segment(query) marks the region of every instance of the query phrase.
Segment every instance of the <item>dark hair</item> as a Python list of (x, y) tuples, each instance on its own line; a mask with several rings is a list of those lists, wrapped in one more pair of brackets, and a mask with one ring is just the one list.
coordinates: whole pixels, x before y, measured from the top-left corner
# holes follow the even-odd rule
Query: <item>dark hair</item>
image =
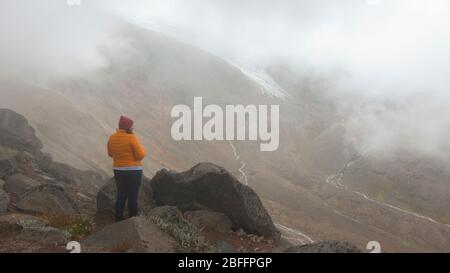
[(126, 129), (126, 133), (130, 134), (134, 134), (133, 131), (133, 129), (131, 128), (127, 130)]

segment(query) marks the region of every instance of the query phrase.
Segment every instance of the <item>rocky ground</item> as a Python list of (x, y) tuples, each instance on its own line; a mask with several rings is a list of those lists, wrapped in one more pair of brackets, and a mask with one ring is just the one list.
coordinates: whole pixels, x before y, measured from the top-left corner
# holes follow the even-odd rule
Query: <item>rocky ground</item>
[(111, 178), (106, 179), (92, 171), (81, 171), (64, 164), (54, 162), (51, 156), (42, 152), (42, 144), (24, 117), (10, 110), (0, 109), (0, 252), (67, 252), (66, 247), (67, 243), (74, 240), (80, 242), (83, 252), (279, 252), (352, 252), (357, 249), (345, 243), (339, 244), (328, 243), (325, 247), (309, 246), (295, 246), (283, 239), (257, 194), (249, 187), (242, 184), (222, 167), (209, 163), (198, 164), (186, 172), (178, 173), (164, 169), (160, 171), (151, 179), (145, 178), (142, 185), (139, 199), (140, 207), (140, 215), (114, 224), (112, 213), (115, 196), (115, 186)]

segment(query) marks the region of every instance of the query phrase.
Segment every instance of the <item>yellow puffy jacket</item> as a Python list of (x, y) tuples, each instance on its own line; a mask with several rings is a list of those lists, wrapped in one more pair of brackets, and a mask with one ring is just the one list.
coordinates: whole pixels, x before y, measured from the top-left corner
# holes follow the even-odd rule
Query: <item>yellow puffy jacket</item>
[(146, 152), (140, 143), (136, 135), (128, 133), (124, 130), (119, 129), (117, 132), (110, 136), (108, 143), (108, 152), (109, 156), (113, 158), (114, 163), (113, 164), (114, 167), (127, 167), (142, 166), (142, 160), (146, 157)]

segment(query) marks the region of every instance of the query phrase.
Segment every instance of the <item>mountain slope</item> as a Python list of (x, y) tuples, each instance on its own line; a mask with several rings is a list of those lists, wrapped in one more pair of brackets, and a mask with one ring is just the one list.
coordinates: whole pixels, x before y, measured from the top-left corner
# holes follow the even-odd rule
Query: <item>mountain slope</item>
[[(86, 75), (51, 79), (46, 86), (38, 85), (25, 79), (2, 81), (0, 107), (10, 108), (24, 114), (37, 131), (37, 135), (43, 142), (45, 151), (50, 153), (57, 160), (84, 169), (92, 169), (111, 176), (110, 161), (105, 152), (107, 137), (115, 130), (118, 117), (123, 112), (136, 120), (136, 131), (149, 151), (149, 157), (145, 162), (146, 176), (151, 176), (158, 170), (164, 167), (179, 171), (187, 169), (199, 162), (212, 162), (225, 167), (237, 177), (245, 177), (247, 182), (262, 198), (265, 205), (276, 222), (313, 240), (329, 239), (349, 241), (364, 249), (368, 241), (378, 240), (386, 251), (449, 251), (449, 227), (379, 204), (359, 195), (355, 191), (367, 194), (383, 202), (435, 217), (445, 223), (449, 223), (448, 199), (445, 194), (450, 187), (446, 171), (435, 171), (435, 163), (424, 167), (425, 181), (435, 181), (432, 187), (420, 187), (423, 177), (412, 174), (416, 180), (412, 184), (406, 167), (402, 164), (395, 169), (386, 169), (391, 163), (382, 158), (380, 163), (369, 157), (357, 161), (349, 168), (345, 167), (359, 155), (346, 137), (346, 128), (342, 124), (343, 116), (336, 112), (329, 100), (321, 92), (331, 87), (319, 80), (293, 73), (284, 68), (271, 71), (271, 75), (290, 97), (286, 100), (264, 95), (259, 85), (235, 67), (211, 54), (163, 35), (124, 23), (113, 35), (114, 39), (124, 42), (125, 46), (117, 48), (102, 48), (101, 52), (106, 61), (106, 66)], [(271, 153), (260, 153), (258, 143), (244, 141), (240, 142), (173, 141), (170, 135), (170, 111), (175, 104), (192, 105), (194, 96), (202, 96), (205, 104), (280, 104), (280, 149)], [(341, 184), (352, 188), (336, 187), (338, 181), (330, 178), (342, 176)], [(380, 174), (380, 170), (386, 170), (386, 174)], [(285, 237), (293, 236), (287, 231)]]

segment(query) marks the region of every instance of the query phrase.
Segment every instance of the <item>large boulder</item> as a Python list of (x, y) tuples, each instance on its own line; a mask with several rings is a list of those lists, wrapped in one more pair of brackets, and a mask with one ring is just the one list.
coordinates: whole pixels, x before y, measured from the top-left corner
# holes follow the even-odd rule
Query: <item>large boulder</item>
[(33, 189), (41, 185), (41, 183), (29, 177), (22, 174), (16, 174), (11, 176), (6, 180), (6, 182), (4, 188), (13, 198), (15, 202), (16, 201), (18, 200), (20, 196)]
[(143, 216), (134, 217), (105, 227), (100, 231), (90, 235), (81, 241), (81, 245), (92, 247), (102, 248), (110, 251), (129, 252), (161, 253), (171, 253), (176, 251), (177, 247), (176, 241), (171, 237), (162, 231), (154, 224)]
[(0, 187), (0, 213), (7, 211), (10, 201), (9, 195)]
[[(97, 196), (97, 212), (114, 212), (114, 208), (117, 192), (116, 185), (113, 178), (107, 180), (106, 184), (98, 191)], [(144, 177), (140, 189), (138, 203), (140, 212), (147, 212), (155, 207), (155, 203), (153, 199), (152, 190), (149, 178)]]
[(47, 155), (43, 155), (44, 159), (39, 160), (38, 163), (39, 168), (54, 179), (58, 181), (63, 183), (75, 185), (80, 187), (84, 187), (92, 185), (98, 187), (99, 187), (104, 183), (103, 178), (100, 174), (90, 170), (83, 171), (62, 163), (52, 161), (51, 156)]
[(223, 213), (216, 212), (203, 210), (198, 210), (196, 211), (188, 211), (184, 213), (184, 217), (190, 222), (199, 228), (203, 230), (217, 232), (222, 233), (226, 233), (232, 229), (232, 223), (228, 216)]
[(0, 179), (4, 179), (5, 177), (14, 173), (16, 168), (16, 163), (14, 157), (10, 156), (9, 157), (2, 154), (0, 154)]
[(235, 229), (242, 228), (247, 232), (272, 238), (277, 242), (280, 238), (280, 232), (276, 229), (270, 216), (264, 207), (258, 196), (250, 187), (246, 186), (241, 183), (222, 167), (209, 163), (200, 163), (189, 170), (185, 172), (177, 173), (164, 169), (159, 171), (153, 178), (151, 182), (153, 190), (153, 196), (157, 205), (161, 205), (177, 206), (181, 211), (200, 210), (210, 210), (226, 214), (232, 222)]
[(47, 226), (31, 226), (29, 227), (25, 227), (16, 238), (17, 239), (39, 244), (42, 245), (49, 245), (47, 246), (54, 245), (52, 246), (62, 245), (66, 244), (70, 238), (70, 234), (67, 232), (53, 227)]
[(50, 226), (48, 221), (41, 218), (29, 215), (15, 213), (0, 215), (0, 233), (5, 232), (9, 232), (10, 236), (11, 236), (10, 232), (16, 232), (15, 239), (43, 245), (60, 245), (66, 243), (69, 238), (69, 234), (66, 232)]
[(35, 227), (40, 226), (38, 227), (48, 226), (49, 222), (46, 220), (39, 217), (34, 216), (25, 214), (15, 213), (7, 213), (9, 214), (0, 215), (0, 230), (9, 229), (22, 229), (28, 227)]
[(325, 241), (321, 242), (310, 244), (291, 247), (285, 250), (284, 253), (361, 253), (362, 251), (355, 246), (347, 242), (335, 241)]
[(41, 141), (36, 137), (34, 128), (31, 127), (26, 119), (21, 115), (11, 110), (7, 109), (0, 109), (0, 145), (2, 145), (13, 148), (20, 151), (28, 151), (34, 153), (40, 151), (43, 145)]
[(17, 209), (24, 211), (30, 212), (47, 213), (79, 213), (78, 209), (76, 205), (66, 194), (63, 187), (55, 185), (45, 184), (37, 187), (29, 191), (22, 195), (16, 205)]

